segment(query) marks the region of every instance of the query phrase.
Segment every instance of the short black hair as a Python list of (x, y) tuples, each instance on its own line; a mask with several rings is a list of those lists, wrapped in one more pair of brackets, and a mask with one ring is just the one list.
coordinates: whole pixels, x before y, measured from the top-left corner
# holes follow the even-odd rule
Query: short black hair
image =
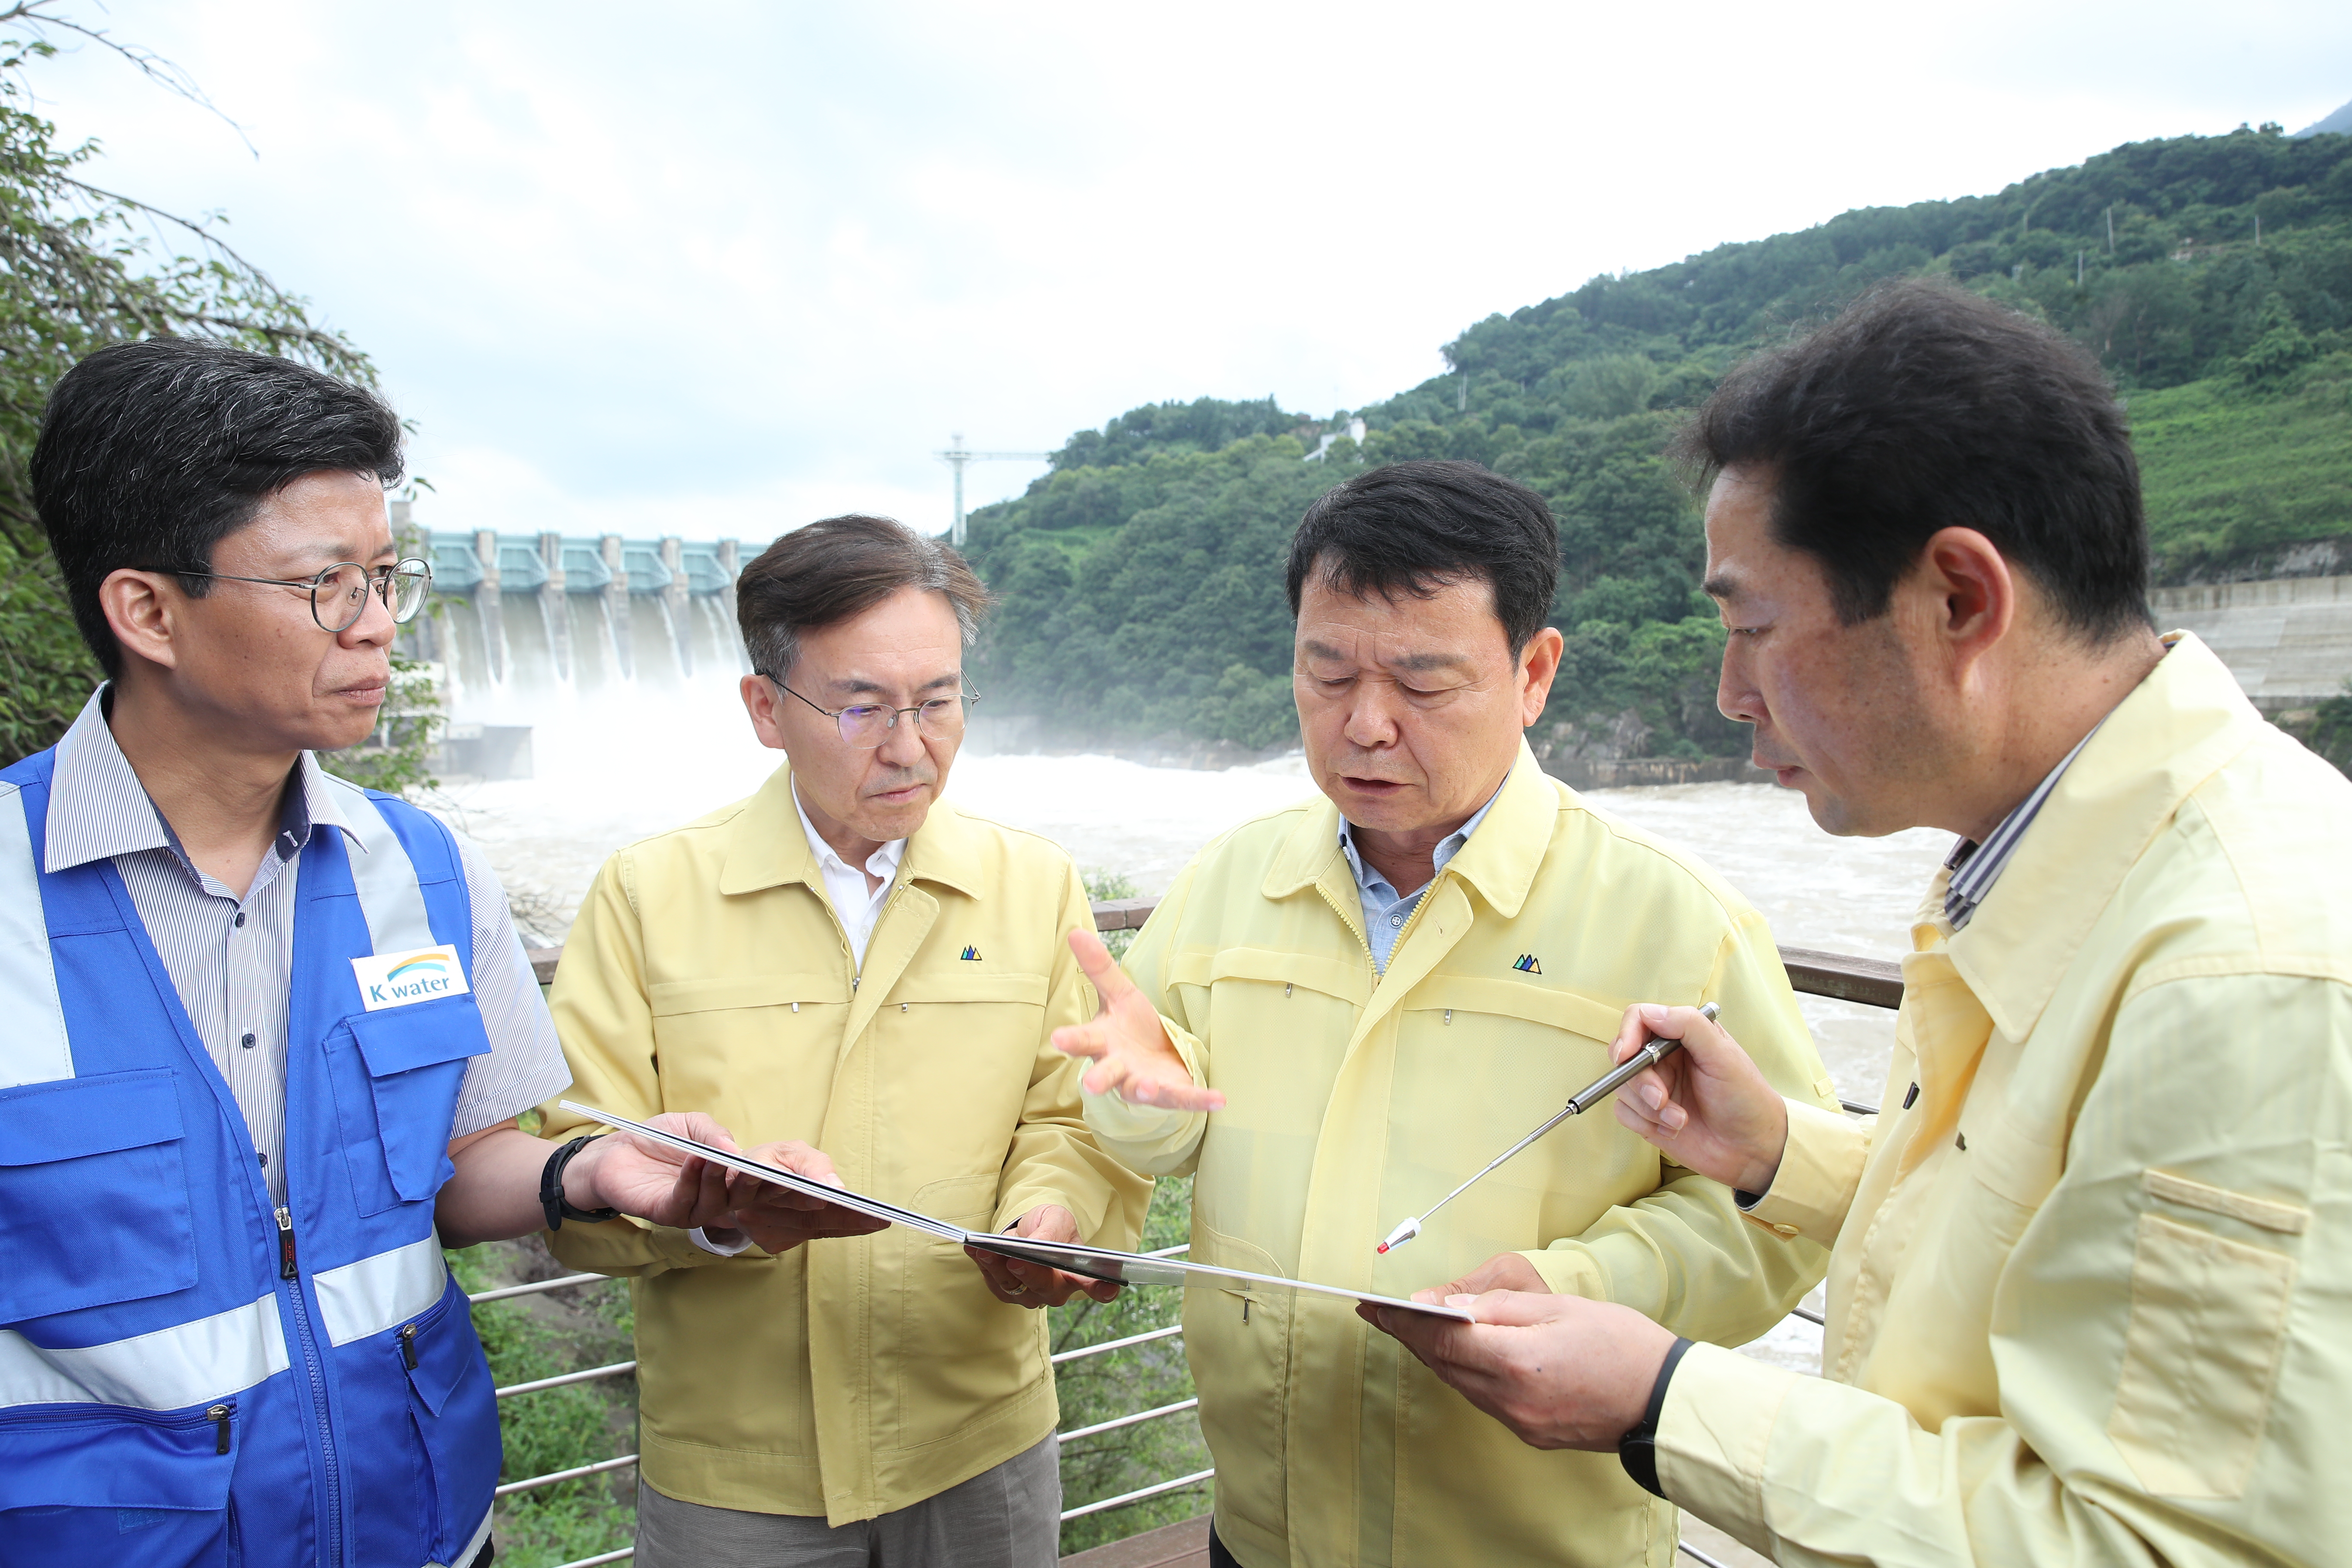
[[(397, 416), (376, 394), (295, 362), (194, 337), (161, 337), (100, 348), (68, 370), (52, 390), (29, 468), (34, 497), (80, 633), (110, 677), (120, 676), (121, 655), (100, 603), (99, 588), (118, 569), (205, 573), (219, 541), (250, 521), (268, 496), (307, 474), (337, 470), (364, 474), (389, 487), (403, 474), (402, 433)], [(189, 595), (202, 597), (211, 584), (202, 576), (181, 577)]]
[(1727, 378), (1678, 438), (1678, 454), (1708, 480), (1727, 468), (1757, 468), (1773, 484), (1772, 530), (1780, 544), (1813, 556), (1827, 571), (1838, 616), (1849, 626), (1885, 614), (1895, 584), (1915, 566), (1932, 534), (1953, 525), (1977, 529), (2051, 598), (2064, 625), (2095, 644), (2152, 625), (2147, 605), (2149, 552), (2137, 468), (2123, 405), (2094, 357), (2049, 326), (1951, 286), (1911, 279), (1872, 290), (1809, 337), (1749, 361)]
[(1317, 572), (1332, 589), (1354, 597), (1427, 597), (1452, 583), (1475, 578), (1487, 584), (1514, 658), (1547, 621), (1559, 570), (1557, 522), (1542, 496), (1477, 464), (1454, 460), (1417, 460), (1387, 465), (1354, 477), (1321, 495), (1308, 507), (1292, 541), (1285, 579), (1289, 605), (1296, 616), (1308, 574)]

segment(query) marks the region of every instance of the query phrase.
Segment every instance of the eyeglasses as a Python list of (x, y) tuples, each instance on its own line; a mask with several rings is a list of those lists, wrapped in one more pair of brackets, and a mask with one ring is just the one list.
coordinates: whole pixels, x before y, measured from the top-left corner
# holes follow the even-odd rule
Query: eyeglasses
[(339, 563), (307, 579), (272, 579), (204, 572), (174, 572), (176, 575), (309, 589), (313, 619), (325, 631), (336, 635), (354, 625), (364, 614), (367, 594), (372, 590), (383, 601), (395, 624), (404, 624), (415, 616), (429, 591), (432, 576), (430, 563), (420, 558), (409, 558), (373, 572), (359, 562)]
[(967, 683), (960, 695), (932, 699), (909, 708), (897, 709), (882, 704), (856, 704), (836, 710), (826, 710), (772, 676), (766, 676), (779, 689), (795, 697), (816, 711), (835, 721), (843, 741), (850, 746), (871, 750), (885, 744), (900, 714), (914, 714), (919, 734), (939, 740), (961, 733), (968, 707), (981, 700)]

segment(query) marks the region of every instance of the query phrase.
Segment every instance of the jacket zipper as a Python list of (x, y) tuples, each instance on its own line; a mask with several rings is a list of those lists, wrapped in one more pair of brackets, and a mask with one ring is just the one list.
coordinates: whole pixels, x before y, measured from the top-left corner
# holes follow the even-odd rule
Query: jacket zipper
[(1318, 881), (1317, 889), (1341, 920), (1344, 926), (1358, 937), (1359, 944), (1377, 984), (1380, 977), (1380, 966), (1364, 932), (1359, 929), (1358, 921), (1360, 918), (1360, 898), (1355, 918), (1351, 920), (1349, 911), (1340, 907)]
[(280, 1279), (293, 1283), (291, 1288), (299, 1348), (308, 1379), (327, 1483), (321, 1509), (329, 1547), (326, 1562), (341, 1564), (344, 1560), (341, 1527), (339, 1460), (326, 1394), (322, 1365), (307, 1300), (300, 1287), (290, 1206), (279, 1206), (273, 1212), (279, 1237)]

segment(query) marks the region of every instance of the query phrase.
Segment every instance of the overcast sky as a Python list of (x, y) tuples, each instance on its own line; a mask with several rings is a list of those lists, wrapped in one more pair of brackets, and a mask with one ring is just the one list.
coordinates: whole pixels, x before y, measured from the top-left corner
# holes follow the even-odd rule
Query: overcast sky
[[(1443, 369), (1437, 348), (1472, 321), (1568, 290), (1591, 276), (1819, 222), (1848, 207), (1982, 193), (2125, 142), (2277, 120), (2296, 130), (2352, 98), (2352, 5), (2320, 3), (1861, 5), (936, 5), (275, 4), (263, 0), (122, 0), (72, 10), (184, 67), (241, 133), (92, 47), (34, 68), (44, 107), (65, 133), (105, 142), (95, 181), (183, 213), (226, 212), (230, 240), (375, 357), (395, 405), (420, 426), (413, 463), (436, 487), (417, 510), (434, 527), (754, 538), (840, 510), (885, 510), (932, 529), (949, 521), (948, 441), (1038, 452), (1147, 400), (1268, 395), (1318, 415), (1377, 400)], [(973, 468), (972, 502), (1017, 492), (1043, 465), (1003, 462)]]

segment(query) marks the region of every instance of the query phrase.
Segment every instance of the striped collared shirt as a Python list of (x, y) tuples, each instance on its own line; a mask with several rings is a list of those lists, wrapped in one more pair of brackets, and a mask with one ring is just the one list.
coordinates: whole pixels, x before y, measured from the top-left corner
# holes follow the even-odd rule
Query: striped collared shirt
[(2101, 727), (2095, 724), (2019, 805), (2011, 812), (1981, 843), (1960, 838), (1945, 863), (1951, 873), (1945, 900), (1946, 916), (1955, 931), (1964, 929), (2011, 858), (2021, 840), (2065, 773)]
[[(118, 745), (108, 724), (110, 688), (100, 687), (57, 748), (43, 860), (52, 873), (104, 858), (112, 860), (196, 1031), (242, 1111), (274, 1202), (286, 1198), (282, 1163), (292, 944), (299, 856), (316, 830), (338, 829), (357, 854), (386, 831), (381, 823), (356, 824), (342, 814), (313, 755), (302, 752), (283, 804), (278, 831), (243, 898), (194, 865)], [(451, 1139), (496, 1125), (567, 1087), (571, 1076), (497, 879), (472, 846), (459, 844), (472, 910), (474, 972), (469, 979), (493, 1048), (470, 1060), (460, 1088)]]
[(1342, 817), (1339, 839), (1359, 889), (1367, 944), (1371, 950), (1377, 972), (1384, 973), (1404, 926), (1434, 878), (1465, 846), (1501, 794), (1498, 785), (1496, 794), (1456, 830), (1439, 842), (1433, 850), (1432, 880), (1411, 892), (1402, 894), (1361, 856), (1354, 836), (1360, 830)]

